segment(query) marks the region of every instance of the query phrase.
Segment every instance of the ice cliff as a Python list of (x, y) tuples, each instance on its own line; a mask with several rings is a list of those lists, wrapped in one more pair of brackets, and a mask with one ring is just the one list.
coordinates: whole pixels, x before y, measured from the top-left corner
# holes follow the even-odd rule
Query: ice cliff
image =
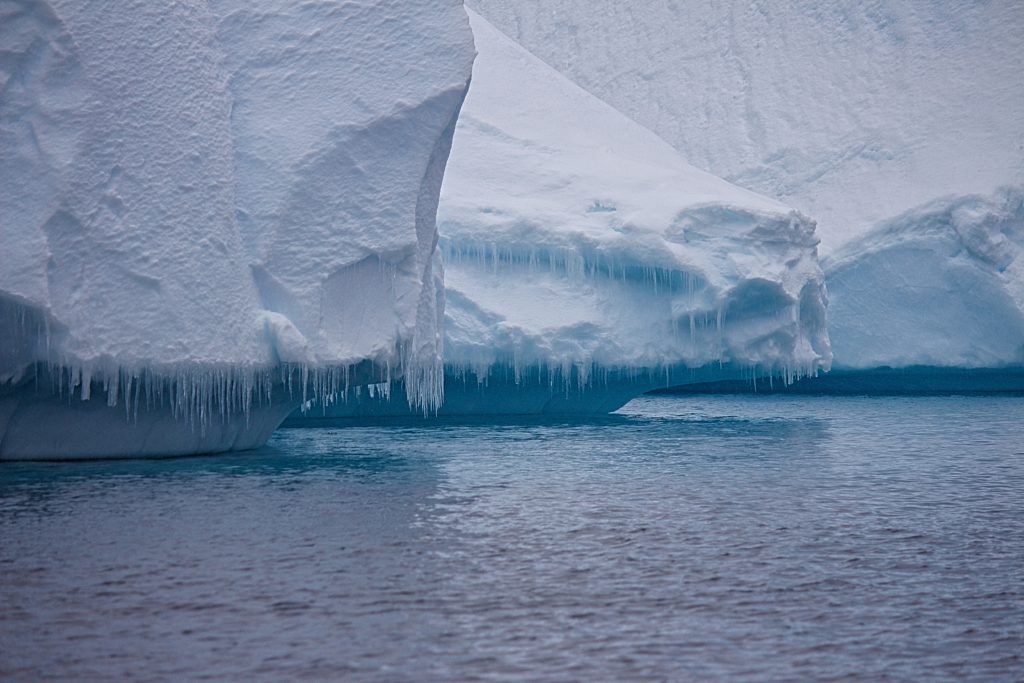
[(437, 267), (435, 212), (455, 121), (467, 87), (474, 51), (465, 12), (457, 0), (289, 3), (276, 0), (145, 3), (15, 0), (0, 7), (0, 431), (0, 458), (108, 455), (159, 455), (256, 446), (305, 396), (328, 393), (346, 384), (404, 376), (413, 405), (432, 407), (441, 400), (441, 277)]
[[(812, 222), (790, 208), (694, 168), (660, 138), (564, 78), (470, 10), (478, 54), (441, 193), (438, 223), (445, 266), (445, 333), (446, 399), (441, 413), (607, 412), (649, 388), (710, 378), (772, 376), (784, 382), (828, 366), (831, 355), (825, 325), (825, 300)], [(387, 394), (333, 407), (327, 413), (389, 412), (388, 402), (402, 410), (404, 401)]]

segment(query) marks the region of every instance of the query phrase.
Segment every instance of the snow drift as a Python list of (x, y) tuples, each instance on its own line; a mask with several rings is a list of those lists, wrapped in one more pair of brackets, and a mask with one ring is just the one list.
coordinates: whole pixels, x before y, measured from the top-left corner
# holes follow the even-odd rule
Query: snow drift
[[(831, 355), (825, 325), (825, 300), (812, 222), (785, 206), (690, 166), (664, 141), (573, 84), (470, 11), (478, 52), (472, 84), (460, 117), (441, 196), (438, 221), (446, 272), (445, 358), (447, 382), (443, 413), (518, 412), (608, 412), (651, 387), (710, 378), (775, 375), (785, 382), (828, 366)], [(332, 407), (327, 414), (388, 412), (404, 403), (385, 390), (371, 400)]]
[[(0, 203), (0, 458), (171, 454), (256, 446), (307, 393), (326, 393), (353, 382), (405, 376), (412, 404), (430, 407), (440, 401), (440, 276), (436, 263), (436, 203), (457, 114), (464, 96), (473, 56), (471, 36), (460, 1), (289, 4), (272, 0), (181, 4), (15, 0), (0, 12)], [(53, 436), (56, 423), (68, 425), (62, 436)]]

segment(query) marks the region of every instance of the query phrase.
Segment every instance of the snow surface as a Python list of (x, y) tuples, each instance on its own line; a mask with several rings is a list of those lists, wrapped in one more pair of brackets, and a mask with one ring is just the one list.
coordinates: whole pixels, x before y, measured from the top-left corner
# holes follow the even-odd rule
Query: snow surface
[[(0, 256), (0, 445), (28, 409), (19, 387), (51, 385), (65, 392), (75, 387), (83, 401), (99, 390), (110, 404), (165, 398), (204, 424), (210, 411), (237, 421), (261, 388), (288, 384), (325, 392), (357, 375), (406, 377), (412, 404), (429, 407), (441, 399), (441, 274), (437, 271), (435, 210), (454, 125), (466, 88), (474, 53), (465, 13), (457, 0), (290, 3), (278, 0), (145, 3), (14, 0), (0, 7)], [(65, 397), (53, 405), (76, 411)]]
[(469, 0), (469, 4), (518, 42), (577, 83), (667, 140), (690, 162), (735, 183), (783, 201), (816, 220), (823, 254), (901, 213), (946, 195), (990, 194), (1003, 185), (1024, 186), (1024, 48), (1024, 4), (1017, 0), (887, 0), (810, 3), (800, 0), (744, 1), (696, 0), (635, 3), (610, 0)]
[(927, 366), (953, 368), (994, 368), (1024, 364), (1024, 190), (1008, 189), (989, 195), (946, 198), (908, 212), (884, 224), (823, 260), (829, 291), (829, 324), (837, 369), (865, 369), (877, 367)]
[[(692, 167), (661, 139), (563, 77), (470, 11), (478, 53), (471, 86), (460, 117), (441, 195), (438, 222), (446, 274), (445, 360), (447, 371), (445, 413), (490, 412), (608, 412), (651, 387), (715, 378), (774, 375), (789, 380), (827, 368), (831, 357), (825, 325), (825, 300), (812, 222), (792, 209)], [(329, 415), (388, 411), (387, 406), (338, 406)]]

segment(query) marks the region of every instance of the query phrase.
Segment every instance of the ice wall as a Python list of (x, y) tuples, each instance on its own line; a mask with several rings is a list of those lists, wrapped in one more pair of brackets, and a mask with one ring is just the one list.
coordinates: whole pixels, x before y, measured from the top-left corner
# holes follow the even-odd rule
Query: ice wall
[[(794, 210), (690, 166), (664, 141), (566, 79), (470, 11), (478, 53), (473, 81), (459, 120), (441, 196), (438, 223), (445, 266), (446, 401), (441, 413), (608, 412), (649, 388), (703, 379), (773, 375), (785, 382), (828, 366), (831, 355), (825, 324), (825, 299), (812, 222)], [(362, 405), (339, 405), (328, 414), (389, 412), (388, 400), (403, 409), (401, 396), (360, 395)]]
[(591, 92), (667, 140), (694, 165), (789, 204), (817, 220), (823, 254), (899, 214), (946, 195), (991, 194), (999, 185), (1024, 185), (1024, 89), (1020, 86), (1024, 63), (1024, 4), (1016, 0), (922, 2), (917, 0), (812, 3), (799, 0), (746, 1), (626, 2), (615, 0), (472, 0), (468, 3), (529, 50)]
[[(254, 407), (268, 407), (263, 419), (272, 422), (287, 413), (272, 395), (326, 392), (347, 382), (406, 375), (412, 404), (430, 406), (440, 401), (440, 279), (435, 256), (435, 208), (455, 122), (466, 88), (474, 52), (466, 16), (457, 0), (288, 3), (277, 0), (146, 3), (15, 0), (0, 7), (0, 277), (0, 456), (104, 455), (102, 443), (81, 451), (73, 435), (34, 454), (11, 449), (47, 418), (25, 396), (54, 395), (54, 413), (86, 409), (75, 400), (130, 405), (129, 416), (167, 409), (205, 434), (211, 421), (252, 423)], [(182, 452), (219, 448), (232, 439), (200, 440), (181, 445)], [(146, 437), (133, 440), (139, 454), (147, 454)], [(162, 454), (176, 449), (172, 438)]]

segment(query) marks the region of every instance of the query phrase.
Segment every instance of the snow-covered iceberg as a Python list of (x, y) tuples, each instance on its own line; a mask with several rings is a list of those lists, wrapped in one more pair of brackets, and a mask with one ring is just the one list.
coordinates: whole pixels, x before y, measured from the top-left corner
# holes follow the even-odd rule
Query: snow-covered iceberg
[[(825, 325), (825, 300), (812, 222), (792, 209), (692, 167), (661, 139), (566, 79), (470, 11), (478, 53), (472, 84), (460, 117), (441, 196), (438, 223), (445, 266), (445, 333), (446, 397), (441, 413), (608, 412), (649, 388), (704, 379), (774, 375), (786, 381), (827, 368), (831, 356)], [(328, 408), (327, 415), (404, 411), (405, 401), (386, 391)]]
[(430, 407), (440, 401), (441, 279), (436, 260), (436, 204), (456, 118), (466, 89), (474, 52), (466, 14), (457, 0), (298, 3), (224, 0), (187, 4), (15, 0), (0, 7), (0, 268), (0, 458), (165, 455), (257, 446), (299, 401), (355, 383), (405, 376), (412, 404)]
[[(1007, 256), (1015, 239), (1013, 199), (1024, 187), (1024, 92), (1019, 86), (1024, 60), (1019, 38), (1024, 30), (1024, 5), (1016, 1), (921, 3), (893, 0), (829, 3), (813, 7), (798, 0), (745, 3), (622, 3), (615, 0), (470, 0), (489, 20), (574, 81), (666, 139), (691, 162), (737, 184), (778, 199), (815, 218), (830, 300), (829, 317), (836, 369), (817, 380), (801, 382), (794, 388), (855, 386), (859, 392), (871, 387), (849, 373), (890, 367), (870, 376), (885, 390), (963, 386), (1024, 387), (1011, 367), (1020, 364), (1020, 285)], [(999, 265), (977, 254), (999, 252)], [(935, 381), (921, 382), (921, 372), (934, 373)]]

